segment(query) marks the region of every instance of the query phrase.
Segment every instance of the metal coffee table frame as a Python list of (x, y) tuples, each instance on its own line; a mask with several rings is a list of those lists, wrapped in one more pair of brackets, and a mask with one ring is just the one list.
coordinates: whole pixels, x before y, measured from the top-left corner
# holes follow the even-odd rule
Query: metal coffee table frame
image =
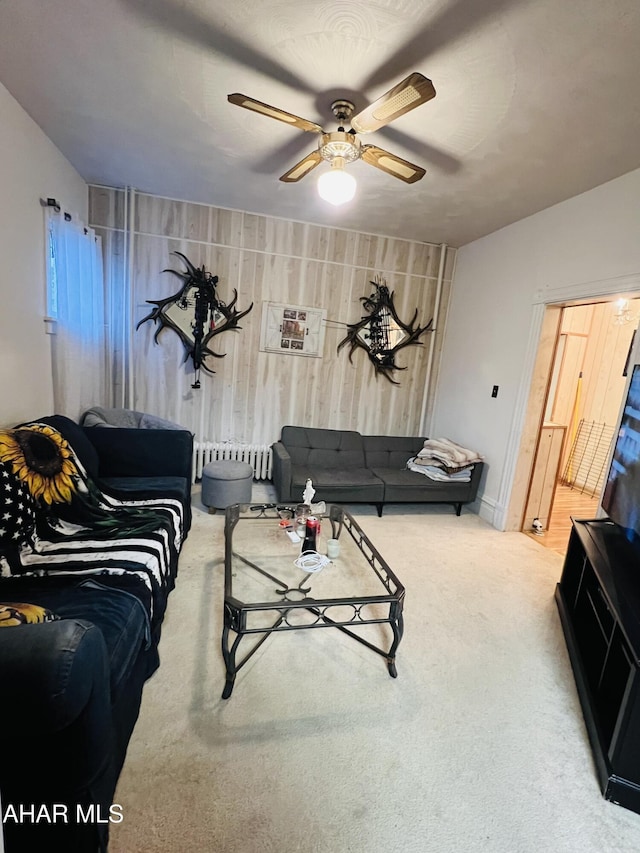
[[(277, 577), (233, 551), (233, 531), (241, 517), (242, 505), (234, 505), (227, 508), (225, 518), (225, 566), (224, 625), (222, 635), (222, 652), (226, 669), (226, 681), (222, 696), (223, 700), (231, 697), (237, 673), (272, 633), (313, 628), (336, 628), (385, 658), (390, 677), (397, 677), (395, 658), (403, 633), (403, 609), (405, 589), (396, 576), (351, 515), (339, 505), (328, 506), (328, 519), (331, 525), (333, 538), (351, 537), (371, 570), (378, 578), (385, 592), (380, 595), (316, 599), (306, 596), (306, 584), (312, 573), (305, 574), (296, 588), (291, 588)], [(280, 600), (246, 603), (233, 596), (232, 574), (234, 557), (244, 563), (249, 571), (256, 571), (276, 583)], [(381, 648), (348, 628), (371, 624), (390, 624), (392, 639), (389, 648)], [(250, 524), (266, 517), (277, 521), (289, 507), (273, 504), (265, 504), (248, 508), (255, 513), (254, 517), (242, 517), (242, 523)], [(290, 613), (304, 609), (317, 617), (314, 623), (293, 625), (287, 621)], [(236, 657), (241, 640), (249, 634), (263, 635), (239, 662)], [(353, 615), (349, 619), (335, 620), (326, 615), (326, 610), (344, 605), (353, 607)], [(261, 612), (272, 621), (274, 612), (278, 614), (276, 621), (269, 624), (247, 627), (247, 616), (252, 613), (254, 621)], [(386, 615), (371, 619), (363, 614), (364, 605), (384, 605)], [(235, 635), (230, 643), (230, 634)]]

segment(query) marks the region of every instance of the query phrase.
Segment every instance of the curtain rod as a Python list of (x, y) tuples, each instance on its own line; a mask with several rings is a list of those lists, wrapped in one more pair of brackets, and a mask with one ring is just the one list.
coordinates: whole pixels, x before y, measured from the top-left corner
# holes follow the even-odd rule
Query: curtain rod
[[(61, 207), (55, 198), (49, 197), (45, 199), (40, 199), (40, 202), (43, 207), (52, 207), (57, 213), (61, 213)], [(72, 215), (65, 211), (64, 213), (64, 217), (66, 221), (72, 221)]]
[[(55, 198), (48, 197), (46, 200), (41, 198), (40, 202), (43, 207), (52, 207), (57, 213), (61, 213), (61, 207)], [(65, 211), (63, 214), (65, 221), (72, 221), (72, 215)], [(85, 226), (83, 226), (84, 234), (87, 235), (89, 234), (89, 229)]]

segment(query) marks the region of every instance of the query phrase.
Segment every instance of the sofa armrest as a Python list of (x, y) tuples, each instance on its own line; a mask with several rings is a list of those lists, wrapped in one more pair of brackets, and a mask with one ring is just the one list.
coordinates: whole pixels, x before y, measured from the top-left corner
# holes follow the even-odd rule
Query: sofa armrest
[(30, 820), (5, 824), (5, 841), (8, 851), (61, 849), (79, 851), (107, 850), (104, 826), (75, 822), (76, 805), (99, 804), (105, 814), (111, 802), (117, 778), (114, 756), (118, 748), (112, 721), (107, 648), (101, 630), (87, 620), (63, 619), (57, 621), (0, 628), (0, 675), (3, 685), (3, 697), (0, 706), (0, 749), (2, 753), (0, 780), (4, 808), (10, 804), (64, 804), (70, 823), (51, 824)]
[(469, 502), (473, 502), (476, 498), (484, 466), (484, 462), (478, 462), (480, 463), (475, 463), (471, 473), (471, 479), (469, 485)]
[(6, 735), (10, 733), (19, 740), (30, 732), (41, 737), (63, 730), (79, 718), (89, 704), (98, 703), (108, 714), (109, 704), (109, 675), (106, 645), (101, 631), (90, 622), (73, 619), (63, 619), (49, 622), (8, 627), (0, 629), (0, 679), (4, 685), (3, 700), (0, 704), (1, 729)]
[(291, 500), (292, 477), (292, 463), (290, 455), (285, 446), (282, 442), (277, 442), (272, 445), (272, 468), (273, 480), (276, 491), (277, 497), (279, 501), (287, 501)]
[(85, 427), (84, 432), (97, 452), (99, 459), (98, 476), (102, 478), (109, 477), (180, 476), (191, 482), (193, 446), (193, 434), (186, 430), (177, 430), (121, 428), (108, 429), (97, 427)]

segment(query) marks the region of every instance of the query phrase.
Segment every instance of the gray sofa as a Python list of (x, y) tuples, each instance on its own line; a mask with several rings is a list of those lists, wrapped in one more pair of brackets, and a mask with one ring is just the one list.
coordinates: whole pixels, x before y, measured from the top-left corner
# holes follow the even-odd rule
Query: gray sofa
[(376, 505), (380, 517), (385, 503), (451, 503), (459, 516), (463, 505), (475, 501), (484, 463), (476, 463), (472, 469), (470, 482), (449, 482), (437, 481), (406, 468), (408, 459), (422, 449), (425, 438), (401, 436), (364, 436), (355, 431), (322, 429), (287, 425), (282, 428), (280, 440), (273, 444), (273, 480), (279, 502), (301, 502), (306, 480), (310, 478), (316, 491), (315, 500), (339, 503), (370, 503)]

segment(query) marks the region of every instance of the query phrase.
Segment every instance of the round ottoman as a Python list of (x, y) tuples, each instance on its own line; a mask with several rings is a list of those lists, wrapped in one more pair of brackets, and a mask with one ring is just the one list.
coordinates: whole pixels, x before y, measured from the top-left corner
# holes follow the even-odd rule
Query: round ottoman
[(225, 509), (232, 504), (250, 503), (252, 490), (253, 468), (249, 463), (232, 460), (219, 460), (210, 462), (203, 467), (201, 497), (203, 504), (209, 508), (209, 512), (214, 512), (218, 509)]

